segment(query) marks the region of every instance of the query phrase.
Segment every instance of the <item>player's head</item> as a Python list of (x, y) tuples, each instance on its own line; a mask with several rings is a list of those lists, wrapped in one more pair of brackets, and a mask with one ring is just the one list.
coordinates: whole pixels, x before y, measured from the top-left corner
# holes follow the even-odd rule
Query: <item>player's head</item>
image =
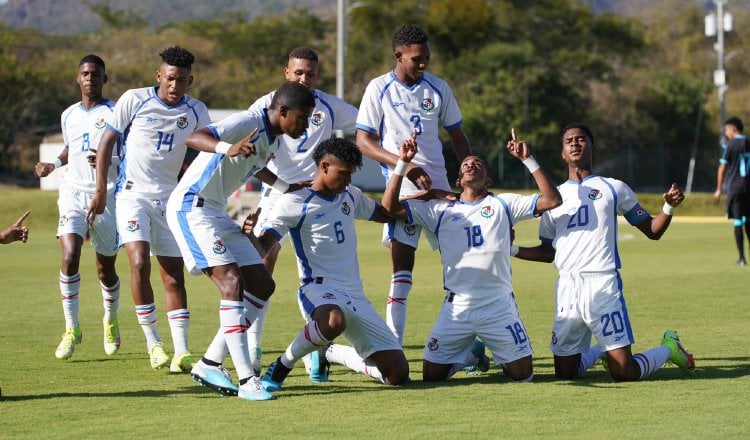
[(274, 114), (278, 113), (278, 118), (274, 117), (272, 121), (278, 121), (278, 129), (293, 138), (297, 138), (303, 134), (308, 126), (308, 120), (312, 114), (315, 106), (315, 100), (311, 91), (301, 83), (289, 81), (283, 84), (275, 93), (269, 108)]
[(362, 167), (362, 154), (358, 147), (351, 141), (347, 139), (334, 137), (326, 140), (320, 143), (313, 152), (312, 157), (318, 168), (315, 179), (321, 183), (323, 187), (332, 193), (340, 193), (350, 184), (353, 173)]
[(580, 123), (571, 123), (564, 127), (561, 132), (562, 151), (561, 154), (563, 159), (566, 163), (576, 165), (577, 167), (588, 168), (592, 166), (593, 155), (596, 149), (595, 145), (593, 132), (586, 126)]
[(98, 100), (102, 97), (103, 84), (107, 83), (108, 78), (106, 74), (105, 65), (104, 61), (97, 55), (90, 54), (85, 56), (80, 60), (77, 78), (81, 93), (90, 99)]
[(194, 55), (187, 50), (179, 46), (174, 46), (164, 50), (159, 54), (162, 61), (159, 71), (156, 72), (156, 79), (159, 84), (158, 95), (160, 99), (169, 105), (174, 105), (180, 102), (193, 81), (193, 77), (191, 73), (191, 69), (195, 59)]
[(288, 63), (284, 70), (286, 79), (289, 81), (299, 82), (305, 86), (311, 91), (315, 89), (319, 78), (319, 62), (317, 53), (310, 48), (302, 47), (298, 47), (291, 51), (289, 55)]
[(429, 64), (431, 55), (428, 40), (428, 35), (419, 27), (415, 25), (408, 25), (398, 28), (394, 34), (392, 41), (392, 47), (396, 64), (396, 71), (407, 79), (407, 82), (415, 82), (421, 79)]
[(743, 123), (739, 117), (734, 116), (729, 118), (725, 122), (724, 127), (724, 131), (727, 138), (731, 140), (738, 134), (742, 133), (744, 129)]
[(486, 190), (492, 184), (492, 180), (489, 174), (485, 161), (479, 157), (474, 155), (469, 155), (461, 163), (459, 167), (458, 176), (456, 182), (456, 186), (461, 190), (468, 187), (476, 188), (483, 188)]

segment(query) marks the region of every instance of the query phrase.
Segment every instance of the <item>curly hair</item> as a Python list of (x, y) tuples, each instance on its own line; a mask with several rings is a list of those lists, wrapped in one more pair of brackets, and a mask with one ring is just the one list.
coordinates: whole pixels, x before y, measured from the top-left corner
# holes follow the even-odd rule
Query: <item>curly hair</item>
[(423, 44), (428, 42), (429, 38), (427, 34), (419, 26), (413, 25), (405, 25), (396, 30), (393, 36), (392, 43), (392, 48), (395, 53), (397, 47), (406, 46), (413, 44)]
[(736, 116), (731, 116), (733, 117), (730, 117), (726, 120), (724, 125), (732, 125), (741, 133), (743, 132), (744, 128), (743, 122), (742, 122), (740, 118)]
[(284, 105), (291, 109), (299, 110), (315, 107), (315, 99), (313, 94), (303, 85), (297, 82), (292, 82), (290, 81), (283, 84), (275, 93), (269, 106), (270, 109), (275, 109), (282, 105)]
[(570, 123), (561, 130), (560, 136), (563, 137), (568, 130), (573, 129), (578, 129), (582, 130), (589, 139), (593, 145), (594, 143), (594, 136), (592, 131), (585, 125), (581, 123)]
[(299, 47), (292, 50), (289, 54), (290, 59), (294, 58), (298, 59), (302, 59), (318, 63), (319, 61), (317, 53), (313, 50), (309, 48), (305, 47)]
[(339, 138), (333, 137), (321, 142), (312, 153), (312, 157), (317, 165), (327, 155), (332, 155), (342, 162), (358, 169), (362, 168), (362, 154), (356, 144), (345, 138)]
[(89, 63), (95, 64), (96, 66), (100, 67), (103, 71), (106, 70), (105, 64), (103, 60), (98, 56), (93, 54), (90, 54), (86, 55), (81, 59), (79, 63), (79, 67), (84, 64)]
[(163, 62), (168, 65), (178, 67), (190, 69), (195, 61), (195, 58), (193, 54), (187, 50), (179, 46), (173, 46), (175, 47), (170, 47), (164, 50), (159, 54)]

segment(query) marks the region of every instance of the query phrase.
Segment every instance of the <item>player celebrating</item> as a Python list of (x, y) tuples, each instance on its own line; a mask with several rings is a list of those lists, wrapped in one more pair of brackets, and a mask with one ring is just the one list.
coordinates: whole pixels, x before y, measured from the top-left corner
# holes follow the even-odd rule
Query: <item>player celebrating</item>
[[(106, 355), (115, 355), (120, 345), (118, 317), (120, 283), (115, 267), (116, 255), (119, 247), (115, 219), (114, 189), (117, 176), (117, 168), (108, 166), (103, 169), (103, 184), (106, 190), (107, 207), (90, 226), (86, 217), (88, 207), (96, 188), (95, 172), (90, 161), (97, 145), (105, 130), (105, 122), (111, 117), (115, 102), (103, 97), (103, 86), (107, 81), (104, 61), (96, 55), (86, 55), (79, 62), (77, 80), (81, 93), (81, 101), (68, 107), (61, 115), (61, 125), (65, 147), (54, 163), (38, 162), (34, 168), (38, 177), (45, 177), (61, 166), (68, 165), (63, 176), (58, 198), (59, 218), (57, 234), (62, 250), (62, 258), (59, 276), (59, 286), (66, 327), (54, 356), (59, 359), (69, 359), (83, 338), (79, 323), (79, 295), (81, 280), (79, 269), (82, 245), (85, 238), (89, 233), (95, 253), (97, 273), (102, 295), (104, 310), (103, 325), (104, 329), (103, 344)], [(110, 160), (115, 164), (119, 163), (119, 146)]]
[[(455, 153), (460, 162), (471, 153), (469, 143), (461, 128), (462, 116), (452, 91), (445, 81), (425, 71), (430, 61), (430, 50), (427, 34), (417, 26), (409, 25), (398, 29), (393, 36), (392, 47), (396, 64), (393, 71), (373, 79), (367, 87), (361, 103), (357, 121), (357, 143), (364, 155), (381, 163), (387, 182), (397, 161), (401, 142), (416, 130), (420, 147), (416, 156), (406, 172), (407, 179), (402, 188), (401, 196), (408, 196), (422, 189), (434, 188), (450, 192), (442, 151), (443, 147), (438, 133), (441, 124), (450, 135)], [(384, 230), (384, 244), (390, 243), (393, 271), (386, 311), (387, 323), (402, 344), (406, 317), (406, 301), (412, 286), (412, 272), (421, 228), (400, 221), (387, 224)]]
[[(360, 189), (350, 185), (352, 175), (362, 164), (362, 154), (351, 141), (341, 138), (331, 138), (321, 143), (312, 154), (318, 168), (311, 186), (283, 196), (275, 206), (267, 224), (260, 236), (256, 238), (252, 232), (257, 219), (251, 214), (242, 229), (261, 250), (270, 249), (286, 232), (291, 235), (296, 254), (300, 281), (299, 300), (309, 320), (283, 354), (269, 366), (261, 381), (267, 391), (280, 390), (285, 379), (297, 361), (307, 354), (329, 345), (333, 339), (343, 333), (353, 346), (331, 345), (325, 352), (327, 359), (321, 359), (324, 363), (331, 362), (341, 363), (390, 385), (400, 385), (408, 380), (408, 364), (399, 343), (364, 294), (357, 257), (357, 243), (354, 218), (383, 222), (389, 219), (377, 203), (363, 195)], [(313, 375), (325, 375), (320, 381), (327, 381), (327, 371), (310, 370)]]
[(22, 243), (26, 243), (28, 239), (28, 228), (22, 225), (26, 218), (30, 215), (31, 211), (27, 211), (19, 217), (18, 220), (3, 230), (0, 230), (0, 244), (9, 244), (20, 240)]
[[(563, 205), (544, 214), (541, 219), (539, 235), (543, 243), (533, 248), (520, 248), (516, 257), (529, 260), (554, 262), (559, 274), (556, 289), (556, 312), (551, 342), (556, 378), (573, 379), (579, 376), (596, 362), (604, 350), (609, 372), (615, 380), (632, 381), (643, 379), (656, 371), (668, 360), (684, 370), (693, 370), (695, 366), (693, 356), (684, 349), (676, 332), (669, 330), (664, 333), (661, 346), (633, 355), (631, 349), (634, 339), (622, 290), (622, 283), (619, 272), (620, 262), (617, 247), (617, 214), (621, 215), (650, 239), (659, 240), (671, 222), (673, 211), (685, 198), (682, 192), (674, 183), (664, 195), (665, 203), (662, 211), (654, 218), (640, 206), (634, 192), (622, 181), (593, 174), (592, 163), (595, 146), (593, 133), (585, 125), (574, 123), (564, 128), (562, 134), (562, 158), (568, 164), (569, 180), (558, 187), (563, 198)], [(598, 344), (590, 347), (592, 334), (596, 337)]]
[(446, 297), (437, 321), (430, 332), (424, 351), (423, 380), (428, 381), (446, 380), (465, 367), (478, 365), (481, 370), (487, 371), (489, 361), (484, 355), (484, 344), (473, 342), (479, 336), (490, 349), (497, 364), (502, 364), (512, 381), (529, 381), (533, 379), (532, 348), (516, 305), (511, 280), (511, 230), (517, 222), (533, 218), (561, 204), (561, 196), (548, 176), (531, 156), (526, 142), (516, 140), (513, 132), (513, 139), (506, 145), (511, 154), (527, 166), (541, 191), (541, 195), (489, 194), (488, 188), (492, 181), (482, 160), (476, 156), (468, 156), (461, 164), (456, 184), (461, 192), (458, 200), (417, 200), (399, 201), (402, 181), (411, 161), (417, 155), (417, 146), (413, 138), (403, 143), (400, 156), (383, 197), (383, 206), (391, 215), (434, 232), (441, 256)]
[(724, 124), (725, 134), (729, 141), (723, 152), (717, 172), (717, 188), (714, 194), (715, 199), (719, 202), (725, 178), (728, 180), (727, 217), (733, 219), (735, 241), (739, 254), (739, 258), (736, 264), (740, 266), (745, 266), (744, 242), (743, 229), (750, 242), (750, 196), (750, 146), (750, 142), (743, 134), (743, 122), (737, 117), (730, 117)]
[[(354, 133), (357, 114), (357, 109), (339, 98), (316, 89), (319, 76), (319, 66), (318, 55), (311, 49), (302, 47), (291, 50), (284, 72), (286, 80), (298, 82), (308, 88), (315, 96), (315, 107), (307, 130), (297, 139), (285, 134), (279, 137), (278, 148), (273, 154), (273, 158), (267, 165), (268, 169), (286, 182), (310, 181), (314, 177), (316, 166), (311, 156), (316, 146), (322, 141), (331, 137), (334, 130), (341, 130), (349, 134)], [(254, 368), (259, 371), (261, 367), (261, 341), (269, 303), (261, 311), (258, 318), (247, 331)], [(273, 207), (282, 194), (269, 185), (264, 185), (261, 191), (261, 199), (259, 205), (262, 215), (256, 228), (256, 236), (262, 230)], [(269, 273), (273, 274), (275, 265), (283, 240), (269, 249), (263, 259), (264, 264)], [(274, 96), (274, 91), (254, 101), (249, 110), (259, 110), (269, 106)]]
[(184, 282), (183, 263), (179, 249), (167, 225), (164, 212), (167, 199), (177, 183), (177, 177), (186, 154), (185, 138), (191, 133), (209, 123), (208, 109), (202, 102), (187, 95), (186, 91), (192, 83), (191, 67), (195, 58), (187, 49), (175, 46), (160, 52), (162, 63), (155, 76), (159, 86), (128, 90), (120, 98), (99, 144), (96, 162), (96, 192), (90, 203), (89, 214), (90, 221), (103, 212), (107, 204), (105, 197), (105, 171), (109, 166), (112, 148), (119, 138), (124, 144), (120, 176), (117, 187), (117, 222), (119, 234), (128, 256), (131, 268), (131, 287), (137, 317), (146, 338), (151, 367), (158, 370), (170, 363), (157, 330), (157, 316), (152, 285), (150, 281), (151, 268), (150, 253), (156, 256), (165, 290), (166, 308), (174, 345), (174, 355), (170, 367), (172, 372), (189, 372), (195, 362), (188, 349), (188, 330), (190, 319)]

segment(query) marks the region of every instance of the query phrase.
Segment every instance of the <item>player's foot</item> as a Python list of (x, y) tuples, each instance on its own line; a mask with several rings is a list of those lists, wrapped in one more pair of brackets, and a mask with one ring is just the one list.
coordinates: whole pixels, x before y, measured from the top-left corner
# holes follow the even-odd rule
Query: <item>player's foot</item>
[(227, 370), (220, 366), (209, 366), (200, 359), (193, 367), (190, 373), (193, 380), (216, 391), (223, 396), (238, 396), (238, 386), (231, 381), (231, 376)]
[(119, 324), (117, 319), (111, 320), (111, 321), (104, 319), (103, 322), (103, 342), (104, 350), (107, 355), (114, 355), (119, 349), (121, 340), (120, 339)]
[(261, 378), (260, 382), (265, 390), (271, 392), (281, 390), (284, 381), (291, 370), (283, 365), (278, 357), (277, 360), (270, 364), (266, 372)]
[(82, 333), (79, 327), (70, 327), (62, 334), (62, 338), (55, 351), (55, 356), (57, 359), (66, 360), (71, 357), (77, 344), (81, 343), (82, 339)]
[(309, 377), (312, 382), (319, 383), (328, 382), (329, 378), (329, 372), (330, 364), (326, 358), (325, 354), (328, 346), (323, 347), (310, 353), (310, 366)]
[(160, 369), (167, 365), (170, 359), (164, 350), (163, 343), (160, 342), (155, 345), (149, 350), (150, 364), (153, 369)]
[(489, 370), (490, 363), (489, 357), (485, 355), (485, 343), (478, 338), (473, 341), (471, 350), (472, 354), (478, 358), (477, 364), (469, 366), (464, 369), (468, 375), (478, 375)]
[(669, 348), (671, 352), (671, 356), (669, 361), (681, 369), (688, 371), (693, 371), (695, 368), (694, 356), (686, 350), (683, 346), (676, 331), (672, 330), (665, 331), (661, 345)]
[(745, 261), (744, 257), (740, 257), (736, 263), (736, 265), (741, 266), (746, 266), (746, 259)]
[(186, 352), (178, 356), (173, 357), (170, 366), (170, 372), (175, 373), (186, 373), (190, 372), (193, 367), (196, 363), (195, 359), (190, 352)]
[(255, 376), (259, 376), (262, 368), (262, 351), (261, 347), (256, 347), (251, 350), (251, 365), (254, 371)]
[(266, 400), (271, 400), (275, 397), (267, 391), (261, 383), (257, 376), (253, 376), (245, 383), (240, 386), (238, 392), (238, 397), (247, 400), (259, 401)]

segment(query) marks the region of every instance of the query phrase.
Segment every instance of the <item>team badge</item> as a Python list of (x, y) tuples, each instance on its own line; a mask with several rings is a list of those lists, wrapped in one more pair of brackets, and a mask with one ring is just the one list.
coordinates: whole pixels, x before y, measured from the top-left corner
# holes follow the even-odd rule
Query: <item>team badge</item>
[(182, 116), (178, 118), (176, 126), (181, 129), (184, 129), (188, 127), (188, 118), (184, 116)]
[(140, 227), (137, 220), (129, 220), (126, 225), (126, 230), (129, 232), (133, 232), (139, 229)]
[(434, 103), (431, 98), (424, 98), (421, 103), (421, 108), (426, 111), (431, 111), (435, 108)]
[(636, 216), (641, 217), (645, 216), (646, 215), (646, 211), (641, 208), (640, 208), (636, 210)]
[(480, 213), (482, 217), (486, 218), (490, 218), (494, 215), (494, 211), (492, 207), (493, 206), (488, 205), (483, 207), (482, 206)]
[(557, 344), (557, 340), (556, 333), (553, 331), (551, 335), (551, 342), (553, 345)]
[(408, 236), (412, 236), (415, 235), (416, 231), (416, 225), (414, 224), (404, 224), (404, 231)]
[(312, 125), (318, 127), (324, 124), (325, 120), (325, 114), (322, 112), (315, 112), (311, 117), (311, 121)]
[(212, 249), (215, 254), (224, 254), (226, 251), (226, 247), (221, 240), (216, 240), (213, 244), (213, 245)]
[(344, 201), (341, 206), (342, 213), (346, 214), (344, 215), (349, 215), (351, 209), (347, 202), (345, 201)]
[(68, 221), (68, 217), (65, 215), (63, 215), (59, 217), (59, 226), (61, 227), (66, 225)]
[(427, 347), (430, 351), (434, 351), (438, 349), (439, 347), (439, 343), (437, 339), (435, 338), (430, 338)]
[(105, 127), (106, 123), (106, 122), (105, 118), (101, 117), (96, 121), (95, 126), (97, 129), (101, 129)]
[(589, 192), (588, 197), (589, 199), (593, 200), (597, 200), (601, 198), (602, 196), (601, 190), (593, 189)]

